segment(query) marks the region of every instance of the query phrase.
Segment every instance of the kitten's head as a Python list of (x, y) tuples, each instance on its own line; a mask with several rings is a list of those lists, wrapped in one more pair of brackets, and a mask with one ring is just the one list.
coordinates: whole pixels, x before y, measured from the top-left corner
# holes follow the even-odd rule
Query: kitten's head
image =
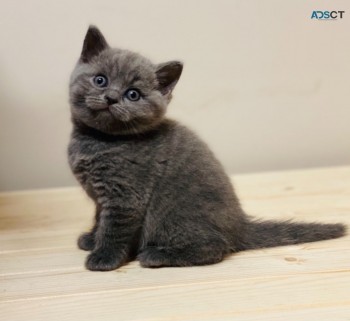
[(71, 76), (70, 87), (70, 101), (73, 120), (108, 134), (119, 135), (141, 133), (156, 127), (162, 120), (171, 97), (171, 93), (180, 77), (182, 70), (182, 64), (176, 61), (155, 65), (141, 55), (125, 50), (110, 48), (100, 31), (95, 26), (90, 26), (85, 37), (81, 56)]

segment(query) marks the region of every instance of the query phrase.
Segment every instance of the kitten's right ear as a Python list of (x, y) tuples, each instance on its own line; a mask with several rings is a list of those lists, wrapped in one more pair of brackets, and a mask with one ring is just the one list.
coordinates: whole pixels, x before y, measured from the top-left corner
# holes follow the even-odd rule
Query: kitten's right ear
[(89, 62), (91, 58), (99, 54), (100, 52), (109, 47), (104, 37), (97, 27), (90, 25), (85, 37), (82, 51), (81, 55), (80, 60), (85, 63)]

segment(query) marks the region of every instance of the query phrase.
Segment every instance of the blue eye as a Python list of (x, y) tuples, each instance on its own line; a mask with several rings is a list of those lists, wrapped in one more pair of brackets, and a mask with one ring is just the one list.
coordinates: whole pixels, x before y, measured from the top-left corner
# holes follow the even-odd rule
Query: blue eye
[(141, 97), (140, 92), (135, 89), (129, 89), (129, 91), (128, 89), (124, 95), (128, 100), (133, 101), (138, 101)]
[(95, 85), (98, 87), (102, 88), (107, 86), (108, 82), (107, 77), (106, 77), (102, 75), (98, 75), (96, 76), (95, 76), (93, 80)]

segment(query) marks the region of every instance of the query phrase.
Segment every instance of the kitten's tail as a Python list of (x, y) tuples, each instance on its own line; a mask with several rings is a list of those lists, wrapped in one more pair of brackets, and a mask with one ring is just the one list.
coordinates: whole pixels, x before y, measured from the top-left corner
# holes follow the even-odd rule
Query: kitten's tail
[(334, 224), (308, 223), (300, 223), (288, 221), (284, 221), (280, 222), (276, 221), (268, 221), (250, 220), (246, 227), (246, 238), (243, 245), (245, 250), (279, 246), (318, 241), (336, 238), (346, 235), (346, 226), (340, 223)]

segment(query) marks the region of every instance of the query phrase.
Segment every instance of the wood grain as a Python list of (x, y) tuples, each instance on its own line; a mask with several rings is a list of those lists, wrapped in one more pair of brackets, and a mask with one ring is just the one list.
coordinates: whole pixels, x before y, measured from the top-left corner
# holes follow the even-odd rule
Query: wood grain
[[(138, 320), (350, 320), (350, 236), (334, 240), (245, 252), (230, 256), (222, 263), (210, 266), (184, 268), (142, 269), (137, 262), (133, 262), (116, 271), (108, 272), (90, 272), (83, 269), (86, 253), (76, 248), (76, 239), (80, 232), (88, 228), (93, 216), (93, 206), (79, 188), (56, 189), (5, 193), (0, 194), (0, 320)], [(312, 221), (337, 222), (350, 223), (350, 167), (327, 168), (243, 175), (233, 177), (237, 192), (246, 211), (260, 217)]]

